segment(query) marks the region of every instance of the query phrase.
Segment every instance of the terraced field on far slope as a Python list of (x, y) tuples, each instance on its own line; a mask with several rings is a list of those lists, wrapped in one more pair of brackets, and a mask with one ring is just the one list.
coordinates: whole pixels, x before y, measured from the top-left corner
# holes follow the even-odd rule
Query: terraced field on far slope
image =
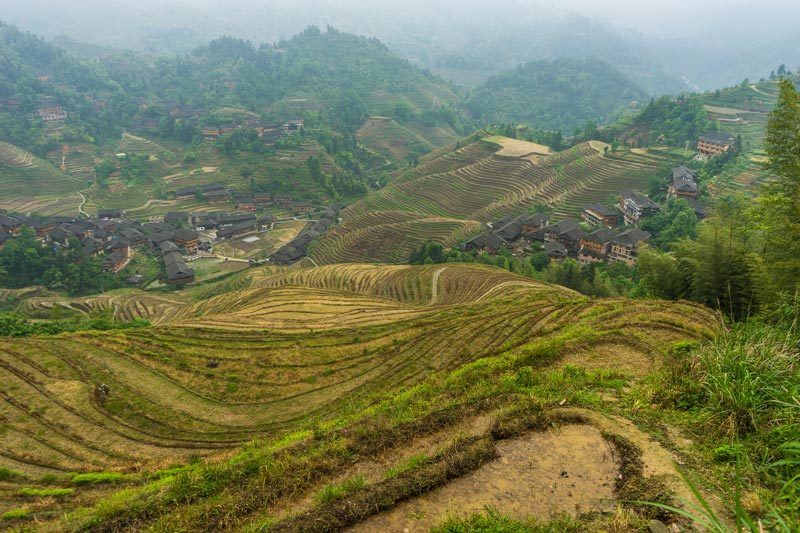
[(430, 239), (450, 246), (479, 230), (482, 224), (509, 214), (519, 214), (537, 205), (553, 207), (555, 219), (578, 215), (587, 203), (600, 202), (624, 189), (645, 190), (649, 177), (676, 161), (675, 155), (654, 151), (634, 150), (610, 154), (605, 153), (606, 144), (592, 141), (549, 156), (542, 147), (532, 144), (528, 150), (515, 140), (492, 137), (491, 142), (479, 140), (449, 152), (437, 154), (403, 176), (396, 182), (351, 205), (342, 212), (343, 223), (318, 243), (310, 256), (318, 264), (353, 261), (401, 262), (406, 260), (411, 252)]
[(77, 214), (80, 198), (77, 191), (85, 185), (85, 181), (79, 177), (66, 174), (45, 160), (37, 157), (33, 154), (16, 146), (0, 141), (0, 208), (23, 213), (34, 212), (47, 215), (66, 214)]
[[(603, 353), (622, 364), (657, 365), (658, 354), (673, 342), (712, 336), (717, 321), (709, 311), (691, 304), (616, 300), (593, 301), (568, 290), (522, 278), (502, 270), (473, 265), (391, 266), (348, 264), (301, 270), (250, 269), (216, 291), (179, 294), (158, 326), (137, 330), (81, 333), (0, 341), (0, 377), (4, 384), (0, 409), (4, 429), (0, 434), (0, 463), (6, 480), (0, 487), (0, 514), (22, 505), (32, 518), (57, 519), (76, 502), (88, 507), (114, 490), (114, 485), (99, 488), (71, 476), (99, 471), (128, 487), (126, 499), (153, 488), (152, 479), (172, 483), (177, 472), (163, 469), (237, 448), (256, 437), (274, 439), (342, 416), (344, 421), (377, 398), (387, 398), (440, 372), (449, 372), (477, 360), (521, 349), (535, 341), (559, 343), (575, 335), (573, 354)], [(143, 525), (105, 523), (140, 507), (101, 504), (101, 514), (89, 519), (100, 529)], [(240, 520), (258, 520), (262, 504), (225, 507)], [(35, 497), (55, 487), (68, 489), (70, 499)], [(75, 529), (87, 514), (71, 514), (57, 529)], [(246, 487), (237, 483), (223, 499), (240, 497)], [(148, 514), (162, 507), (158, 497), (147, 504)], [(419, 431), (436, 431), (437, 424), (428, 424)], [(207, 527), (182, 514), (194, 527)], [(212, 529), (234, 527), (214, 522)]]

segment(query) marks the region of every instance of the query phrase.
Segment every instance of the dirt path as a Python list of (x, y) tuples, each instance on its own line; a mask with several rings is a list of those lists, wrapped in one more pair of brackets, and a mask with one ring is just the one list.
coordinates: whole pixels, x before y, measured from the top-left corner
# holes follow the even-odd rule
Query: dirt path
[(545, 519), (561, 513), (573, 514), (591, 511), (607, 511), (613, 509), (615, 480), (619, 471), (612, 447), (595, 427), (587, 425), (569, 425), (550, 432), (532, 433), (519, 438), (500, 442), (497, 446), (500, 457), (469, 474), (429, 493), (404, 502), (388, 512), (377, 515), (354, 527), (351, 532), (426, 532), (450, 514), (461, 515), (484, 510), (488, 505), (519, 519), (534, 517)]
[(126, 210), (128, 212), (134, 212), (144, 210), (156, 204), (161, 205), (167, 206), (171, 206), (176, 204), (176, 200), (167, 200), (149, 199), (141, 206), (137, 207)]
[(442, 273), (447, 267), (443, 267), (434, 272), (432, 279), (431, 298), (430, 304), (433, 305), (438, 301), (438, 284), (439, 278)]
[(77, 194), (81, 197), (81, 201), (78, 207), (79, 214), (81, 215), (90, 216), (83, 209), (84, 206), (86, 202), (86, 198), (84, 194), (83, 193), (78, 191)]
[(767, 96), (771, 98), (775, 98), (775, 96), (766, 92), (763, 91), (758, 88), (757, 85), (753, 84), (754, 85), (750, 85), (750, 88), (756, 92), (763, 95)]

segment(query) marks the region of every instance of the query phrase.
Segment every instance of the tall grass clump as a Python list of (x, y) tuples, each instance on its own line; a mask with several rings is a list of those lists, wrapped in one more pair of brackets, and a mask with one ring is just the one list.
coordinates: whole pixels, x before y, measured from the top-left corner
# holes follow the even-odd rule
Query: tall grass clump
[[(690, 413), (702, 431), (702, 439), (713, 449), (716, 460), (733, 464), (734, 491), (729, 500), (734, 503), (729, 510), (739, 531), (800, 531), (800, 378), (800, 333), (796, 319), (782, 320), (773, 317), (734, 324), (713, 341), (702, 345), (691, 343), (678, 345), (670, 351), (652, 397), (660, 404)], [(727, 523), (705, 504), (700, 508), (680, 513), (712, 531), (729, 531)], [(745, 485), (756, 480), (771, 493), (764, 508), (754, 510), (744, 503)]]
[(770, 325), (757, 321), (736, 324), (713, 341), (703, 346), (682, 345), (673, 349), (667, 361), (661, 398), (673, 402), (678, 408), (697, 409), (705, 415), (710, 427), (730, 437), (742, 437), (755, 432), (764, 434), (781, 426), (797, 426), (799, 414), (786, 401), (800, 397), (800, 350), (795, 328)]

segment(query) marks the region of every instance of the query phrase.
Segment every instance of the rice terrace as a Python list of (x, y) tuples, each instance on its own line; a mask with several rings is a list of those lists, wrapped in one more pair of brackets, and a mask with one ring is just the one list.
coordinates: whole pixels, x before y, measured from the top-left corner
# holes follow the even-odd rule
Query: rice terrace
[[(11, 475), (2, 494), (12, 502), (20, 486), (40, 490), (72, 480), (73, 496), (88, 504), (103, 498), (114, 485), (80, 484), (82, 473), (119, 472), (117, 480), (149, 500), (151, 471), (164, 471), (161, 486), (195, 473), (170, 473), (169, 466), (197, 457), (213, 456), (268, 434), (285, 439), (283, 446), (316, 446), (338, 432), (352, 439), (375, 424), (389, 424), (383, 431), (402, 432), (406, 408), (436, 418), (453, 409), (468, 409), (469, 416), (486, 417), (482, 431), (488, 432), (492, 419), (517, 404), (513, 397), (457, 407), (447, 398), (469, 374), (485, 376), (488, 386), (513, 376), (522, 361), (533, 358), (552, 377), (577, 370), (558, 363), (567, 351), (591, 352), (596, 347), (613, 347), (646, 365), (655, 365), (662, 346), (678, 340), (702, 339), (713, 335), (717, 318), (699, 307), (614, 301), (593, 302), (571, 291), (538, 283), (487, 267), (387, 267), (344, 265), (287, 271), (249, 271), (226, 283), (241, 287), (217, 296), (178, 294), (174, 302), (129, 301), (110, 304), (145, 308), (156, 325), (147, 331), (81, 333), (45, 338), (20, 339), (0, 344), (5, 396), (2, 464)], [(325, 478), (333, 480), (380, 452), (390, 471), (392, 454), (402, 456), (402, 441), (381, 443), (382, 450), (356, 450), (302, 490), (313, 492)], [(484, 446), (487, 460), (494, 453), (489, 432), (469, 446), (448, 433), (448, 426), (461, 420), (448, 415), (437, 427), (414, 429), (414, 438), (425, 439), (428, 429), (445, 433), (430, 449), (433, 458), (438, 448)], [(590, 367), (583, 371), (588, 394), (624, 379), (623, 374)], [(165, 519), (192, 528), (209, 519), (210, 508), (193, 517), (173, 516), (165, 500)], [(269, 519), (257, 509), (243, 509), (237, 516), (225, 518), (220, 526)], [(69, 516), (58, 528), (94, 523), (94, 527), (117, 527), (99, 517)], [(58, 516), (65, 500), (56, 498), (35, 508), (42, 518)], [(309, 420), (317, 420), (324, 433), (309, 440)], [(219, 496), (234, 501), (243, 496), (230, 486)], [(397, 405), (392, 392), (408, 387), (411, 393)], [(214, 468), (234, 468), (236, 455)], [(302, 509), (296, 515), (281, 520), (302, 520)], [(382, 479), (376, 479), (373, 490), (382, 490)]]
[(102, 9), (87, 0), (48, 0), (44, 17), (41, 2), (6, 2), (0, 19), (0, 531), (14, 532), (715, 533), (800, 533), (800, 70), (797, 66), (799, 5), (786, 0), (622, 5), (619, 0), (588, 2), (376, 2), (143, 0)]

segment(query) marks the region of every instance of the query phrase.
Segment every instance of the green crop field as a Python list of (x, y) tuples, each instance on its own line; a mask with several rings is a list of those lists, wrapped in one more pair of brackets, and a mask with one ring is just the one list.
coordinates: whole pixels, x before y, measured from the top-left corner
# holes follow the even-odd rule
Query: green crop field
[[(612, 300), (594, 301), (565, 289), (536, 282), (490, 267), (459, 265), (421, 267), (349, 264), (307, 269), (251, 268), (226, 281), (161, 297), (132, 290), (73, 300), (44, 296), (27, 299), (20, 309), (41, 316), (57, 306), (76, 313), (110, 312), (121, 319), (147, 317), (157, 325), (144, 329), (0, 340), (0, 372), (3, 381), (0, 471), (9, 473), (0, 484), (0, 515), (24, 508), (28, 517), (51, 522), (53, 529), (84, 527), (112, 528), (114, 498), (136, 499), (158, 478), (168, 485), (175, 479), (169, 468), (197, 458), (231, 457), (231, 451), (257, 438), (273, 441), (309, 427), (310, 423), (355, 416), (368, 397), (381, 397), (422, 382), (433, 373), (448, 372), (482, 358), (520, 349), (535, 340), (562, 338), (568, 332), (585, 331), (573, 355), (617, 347), (618, 352), (643, 364), (654, 364), (656, 354), (671, 341), (709, 337), (718, 320), (701, 307), (680, 303)], [(258, 508), (238, 508), (238, 520), (265, 520)], [(157, 496), (149, 504), (168, 513), (171, 503)], [(222, 498), (233, 498), (247, 487), (232, 485)], [(192, 530), (195, 518), (173, 516)], [(63, 514), (78, 502), (86, 510)], [(48, 496), (66, 489), (70, 489), (68, 498)]]
[(586, 143), (556, 154), (512, 156), (495, 153), (504, 149), (495, 142), (477, 141), (446, 152), (437, 152), (403, 175), (394, 183), (351, 205), (342, 212), (343, 223), (316, 245), (311, 256), (316, 263), (375, 261), (403, 262), (411, 252), (430, 239), (450, 246), (478, 230), (482, 224), (509, 214), (519, 214), (538, 205), (552, 207), (555, 218), (576, 217), (587, 203), (600, 202), (624, 189), (646, 190), (649, 177), (681, 159), (674, 154), (655, 151), (633, 150), (604, 155), (605, 145), (596, 142)]

